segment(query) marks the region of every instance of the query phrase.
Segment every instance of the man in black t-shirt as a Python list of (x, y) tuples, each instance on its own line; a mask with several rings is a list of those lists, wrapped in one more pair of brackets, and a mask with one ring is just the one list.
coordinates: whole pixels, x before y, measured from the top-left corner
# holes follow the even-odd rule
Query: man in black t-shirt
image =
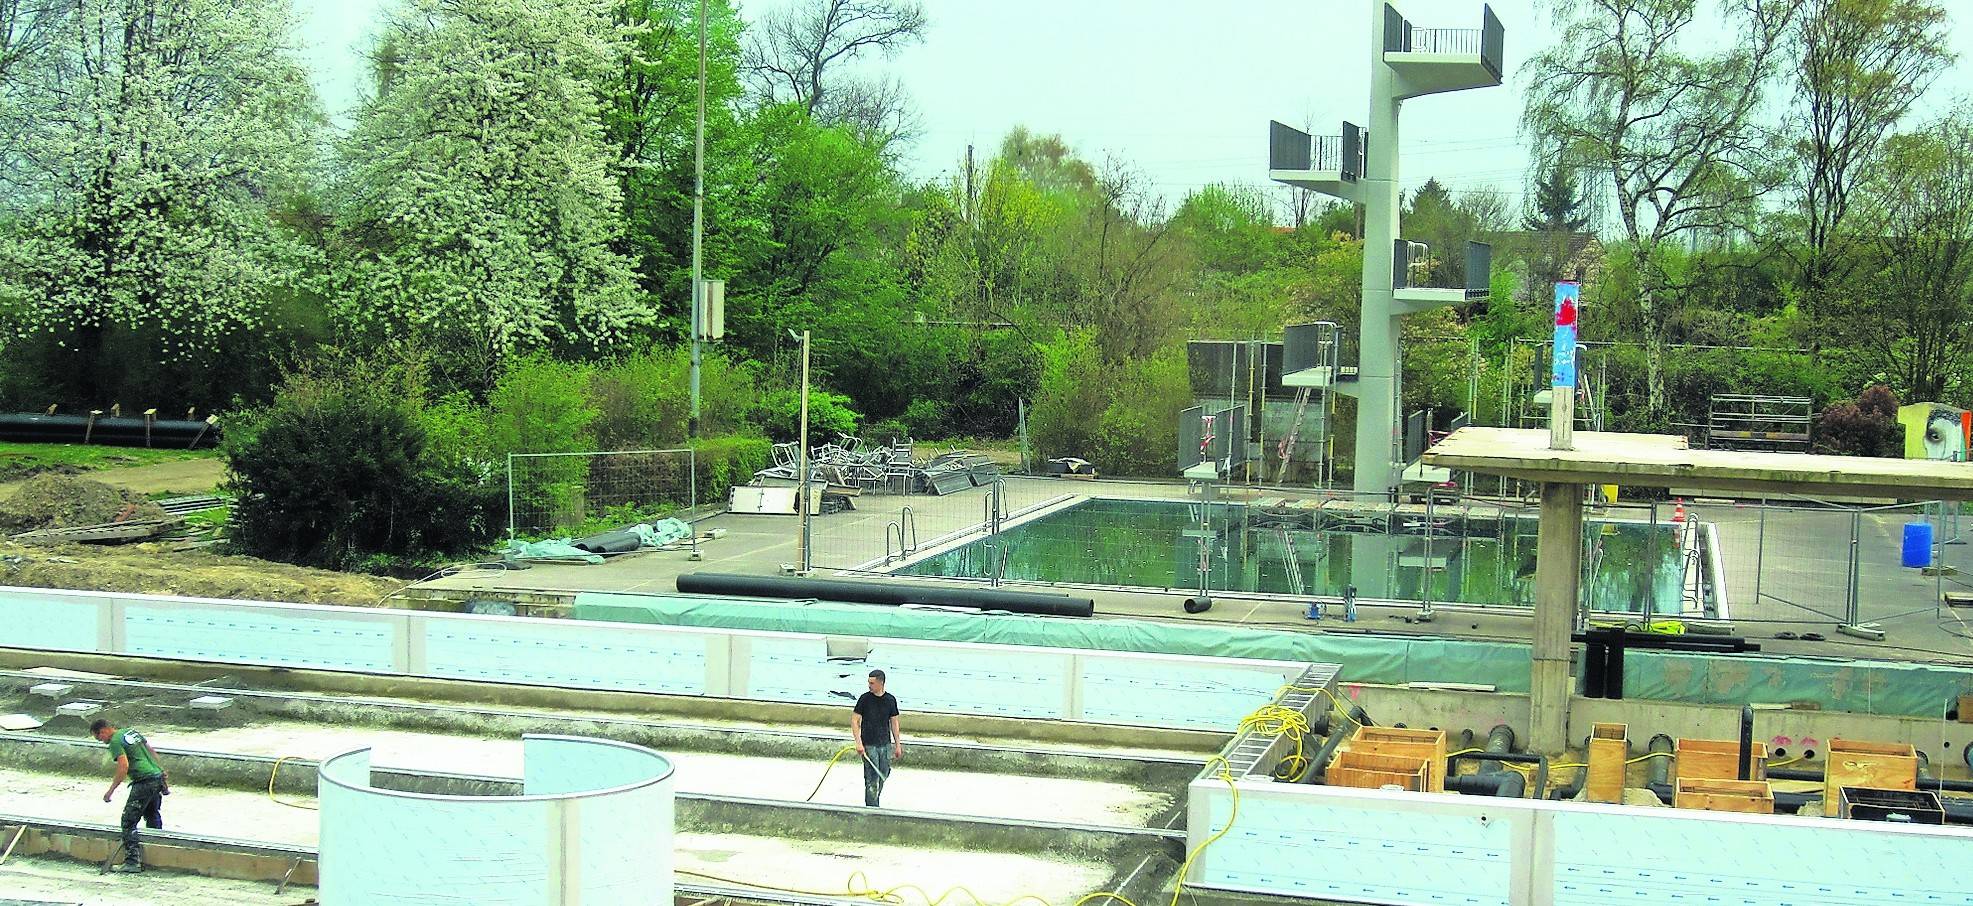
[(891, 771), (893, 757), (901, 757), (901, 737), (899, 731), (899, 709), (897, 699), (885, 691), (886, 676), (883, 670), (873, 669), (868, 675), (868, 691), (859, 697), (852, 714), (851, 727), (857, 750), (863, 761), (866, 806), (878, 807), (883, 786)]

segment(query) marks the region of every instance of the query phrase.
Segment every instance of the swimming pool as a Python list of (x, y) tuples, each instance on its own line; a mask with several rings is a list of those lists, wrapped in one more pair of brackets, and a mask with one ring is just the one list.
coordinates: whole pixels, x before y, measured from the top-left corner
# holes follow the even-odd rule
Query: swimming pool
[[(1337, 596), (1353, 584), (1363, 598), (1496, 605), (1532, 605), (1537, 531), (1534, 518), (1496, 513), (1483, 517), (1436, 514), (1429, 536), (1422, 515), (1380, 512), (1364, 508), (1318, 509), (1256, 506), (1238, 503), (1199, 503), (1090, 498), (910, 563), (896, 572), (905, 575), (988, 579), (998, 563), (1002, 580), (1184, 590), (1198, 589), (1203, 548), (1208, 588), (1213, 591)], [(1594, 610), (1662, 614), (1681, 613), (1687, 562), (1675, 526), (1592, 520), (1585, 526), (1585, 580)]]

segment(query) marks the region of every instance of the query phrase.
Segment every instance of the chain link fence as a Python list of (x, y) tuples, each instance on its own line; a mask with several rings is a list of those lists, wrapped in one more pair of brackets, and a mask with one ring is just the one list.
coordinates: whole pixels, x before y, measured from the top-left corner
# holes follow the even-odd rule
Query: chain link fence
[(511, 538), (579, 536), (622, 528), (627, 525), (660, 519), (697, 507), (697, 464), (694, 450), (687, 449), (534, 454), (510, 454), (507, 460), (507, 487)]

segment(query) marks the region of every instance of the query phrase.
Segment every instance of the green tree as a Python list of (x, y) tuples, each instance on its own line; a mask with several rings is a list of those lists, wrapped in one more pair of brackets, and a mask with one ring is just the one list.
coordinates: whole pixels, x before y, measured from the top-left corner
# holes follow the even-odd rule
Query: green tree
[(1969, 350), (1973, 350), (1973, 112), (1963, 108), (1921, 131), (1891, 137), (1864, 190), (1861, 221), (1877, 225), (1870, 235), (1872, 271), (1865, 280), (1865, 298), (1852, 317), (1844, 319), (1843, 334), (1853, 340), (1851, 353), (1897, 379), (1910, 399), (1936, 401), (1965, 388)]
[(1615, 203), (1624, 238), (1632, 245), (1638, 266), (1637, 300), (1646, 355), (1646, 418), (1662, 422), (1668, 410), (1665, 358), (1666, 334), (1677, 287), (1662, 258), (1674, 240), (1701, 234), (1724, 235), (1745, 227), (1757, 212), (1759, 197), (1782, 178), (1766, 161), (1771, 139), (1761, 127), (1759, 116), (1802, 0), (1744, 0), (1730, 5), (1726, 41), (1718, 50), (1689, 50), (1697, 0), (1557, 0), (1554, 13), (1561, 33), (1552, 47), (1530, 61), (1523, 131), (1558, 141), (1567, 155), (1598, 171)]
[(76, 399), (99, 403), (121, 376), (159, 363), (196, 374), (224, 370), (236, 359), (269, 352), (259, 340), (280, 300), (301, 291), (315, 264), (309, 250), (273, 218), (278, 201), (304, 189), (321, 119), (305, 74), (292, 53), (292, 15), (284, 0), (80, 0), (57, 7), (0, 6), (0, 126), (0, 178), (10, 186), (0, 201), (0, 306), (7, 313), (9, 341), (40, 343), (42, 376)]
[(631, 263), (622, 253), (621, 192), (611, 170), (617, 159), (605, 140), (597, 87), (624, 55), (605, 0), (404, 0), (385, 28), (390, 67), (380, 72), (376, 98), (361, 109), (342, 151), (345, 167), (336, 240), (342, 259), (338, 313), (353, 338), (405, 336), (444, 352), (439, 375), (452, 384), (480, 392), (492, 386), (509, 356), (535, 350), (598, 355), (643, 331), (654, 319), (635, 291)]

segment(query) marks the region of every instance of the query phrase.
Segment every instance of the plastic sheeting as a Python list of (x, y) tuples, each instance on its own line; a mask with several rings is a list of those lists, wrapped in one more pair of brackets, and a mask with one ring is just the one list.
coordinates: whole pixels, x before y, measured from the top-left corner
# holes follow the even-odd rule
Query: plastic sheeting
[[(991, 613), (982, 615), (813, 601), (717, 598), (693, 595), (578, 594), (572, 618), (681, 626), (832, 634), (1341, 664), (1345, 680), (1376, 684), (1432, 682), (1484, 684), (1505, 692), (1528, 692), (1531, 653), (1525, 644), (1368, 634), (1304, 633), (1201, 624), (1178, 625), (1127, 619), (1078, 620)], [(1625, 656), (1625, 690), (1627, 698), (1717, 704), (1814, 702), (1823, 709), (1894, 716), (1938, 716), (1958, 695), (1973, 693), (1973, 670), (1940, 665), (1741, 654), (1730, 657), (1634, 649)]]
[(1527, 692), (1531, 657), (1526, 646), (1504, 643), (1366, 635), (1310, 634), (1195, 624), (1180, 626), (1137, 620), (1084, 620), (988, 613), (984, 615), (811, 601), (712, 598), (681, 595), (581, 593), (569, 614), (573, 618), (663, 625), (828, 634), (1304, 662), (1342, 663), (1347, 680), (1396, 685), (1418, 681), (1483, 683), (1508, 692)]

